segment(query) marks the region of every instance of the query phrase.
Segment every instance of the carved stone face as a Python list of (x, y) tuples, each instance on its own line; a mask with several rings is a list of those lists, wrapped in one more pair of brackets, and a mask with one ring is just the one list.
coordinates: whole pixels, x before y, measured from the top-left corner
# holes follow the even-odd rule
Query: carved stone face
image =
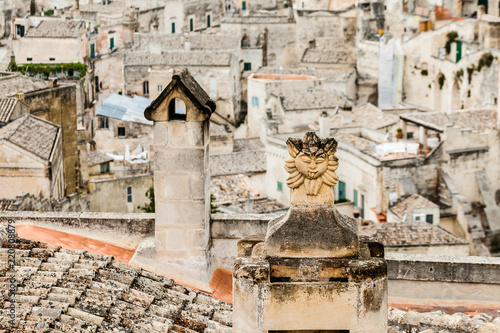
[(296, 166), (300, 173), (306, 177), (312, 179), (316, 179), (323, 175), (327, 170), (328, 165), (328, 161), (325, 155), (315, 156), (309, 156), (303, 153), (301, 153), (296, 157), (295, 162)]
[(314, 132), (307, 132), (302, 140), (296, 139), (288, 138), (287, 145), (290, 156), (285, 162), (285, 170), (291, 174), (287, 180), (287, 184), (290, 188), (294, 189), (303, 185), (305, 186), (307, 195), (317, 195), (323, 184), (330, 186), (337, 184), (338, 178), (334, 171), (338, 168), (338, 160), (334, 155), (336, 151), (337, 143), (334, 138), (320, 140)]

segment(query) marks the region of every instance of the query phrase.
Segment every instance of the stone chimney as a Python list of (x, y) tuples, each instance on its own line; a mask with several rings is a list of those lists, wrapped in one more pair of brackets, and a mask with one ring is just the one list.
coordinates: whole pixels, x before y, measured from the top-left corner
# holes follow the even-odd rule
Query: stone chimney
[(369, 238), (359, 238), (357, 221), (338, 212), (334, 205), (333, 186), (339, 181), (335, 171), (338, 167), (338, 160), (335, 156), (337, 143), (333, 138), (319, 139), (314, 132), (307, 132), (303, 139), (288, 139), (287, 144), (290, 156), (285, 160), (285, 170), (291, 174), (286, 183), (293, 190), (291, 207), (285, 215), (269, 222), (265, 239), (257, 240), (255, 236), (242, 239), (238, 244), (238, 254), (233, 273), (233, 333), (287, 332), (291, 333), (320, 332), (387, 333), (387, 265), (384, 259), (383, 245)]
[(207, 260), (209, 240), (210, 197), (209, 188), (210, 181), (209, 168), (209, 118), (215, 110), (215, 104), (185, 68), (179, 73), (174, 75), (171, 82), (160, 95), (145, 111), (145, 117), (154, 122), (154, 178), (156, 213), (155, 230), (155, 270), (190, 286), (207, 290), (211, 271)]

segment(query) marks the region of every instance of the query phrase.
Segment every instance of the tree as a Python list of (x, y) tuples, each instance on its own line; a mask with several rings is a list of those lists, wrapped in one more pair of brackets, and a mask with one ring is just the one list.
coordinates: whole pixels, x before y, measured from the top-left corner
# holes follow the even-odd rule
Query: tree
[(149, 197), (149, 203), (142, 206), (138, 206), (138, 209), (140, 209), (147, 213), (155, 213), (155, 206), (154, 191), (154, 187), (150, 187), (145, 194), (148, 199)]

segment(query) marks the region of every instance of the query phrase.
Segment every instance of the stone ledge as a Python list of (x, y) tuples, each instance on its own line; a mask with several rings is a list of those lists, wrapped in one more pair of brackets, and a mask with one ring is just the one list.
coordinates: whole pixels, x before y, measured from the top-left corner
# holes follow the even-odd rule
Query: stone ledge
[(500, 258), (484, 257), (462, 257), (431, 255), (407, 254), (388, 253), (385, 255), (388, 265), (388, 276), (390, 280), (438, 281), (445, 282), (477, 283), (496, 284), (500, 284)]

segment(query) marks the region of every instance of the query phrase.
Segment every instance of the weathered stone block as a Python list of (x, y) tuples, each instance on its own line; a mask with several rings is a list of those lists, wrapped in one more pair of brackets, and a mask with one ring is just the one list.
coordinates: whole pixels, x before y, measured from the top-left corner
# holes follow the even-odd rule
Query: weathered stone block
[(268, 255), (274, 256), (308, 258), (329, 257), (334, 258), (354, 256), (359, 253), (359, 242), (357, 232), (357, 220), (340, 214), (334, 206), (321, 206), (292, 206), (288, 212), (283, 216), (269, 222), (265, 243)]
[(188, 138), (187, 144), (192, 147), (204, 147), (205, 144), (204, 139), (204, 130), (205, 124), (202, 122), (188, 122), (187, 124), (186, 122), (187, 134), (187, 140)]
[(176, 251), (185, 249), (186, 247), (185, 237), (186, 229), (166, 228), (164, 229), (160, 229), (155, 232), (155, 236), (157, 240), (157, 245), (160, 250)]
[(210, 179), (208, 174), (195, 175), (194, 174), (190, 176), (190, 193), (189, 198), (195, 200), (203, 200), (207, 199), (208, 201), (209, 191)]
[(190, 198), (190, 175), (173, 175), (168, 173), (160, 172), (155, 172), (155, 180), (156, 186), (160, 191), (157, 190), (158, 196), (158, 200), (185, 200)]
[(187, 127), (189, 123), (181, 122), (177, 122), (168, 122), (168, 142), (169, 146), (176, 147), (188, 147), (190, 146), (188, 142), (189, 138), (189, 133)]
[(166, 122), (156, 122), (154, 126), (154, 144), (157, 145), (167, 145), (168, 141), (168, 123)]
[(156, 147), (155, 152), (156, 159), (155, 164), (156, 170), (159, 171), (168, 172), (173, 174), (194, 173), (204, 174), (207, 169), (206, 165), (205, 150), (196, 148), (174, 148)]
[(185, 226), (204, 228), (206, 222), (205, 219), (205, 203), (202, 201), (177, 201), (173, 202), (163, 201), (156, 202), (156, 229), (163, 227), (170, 226), (176, 227)]
[(191, 229), (186, 231), (186, 233), (185, 246), (189, 248), (206, 248), (208, 244), (207, 232), (203, 229)]

